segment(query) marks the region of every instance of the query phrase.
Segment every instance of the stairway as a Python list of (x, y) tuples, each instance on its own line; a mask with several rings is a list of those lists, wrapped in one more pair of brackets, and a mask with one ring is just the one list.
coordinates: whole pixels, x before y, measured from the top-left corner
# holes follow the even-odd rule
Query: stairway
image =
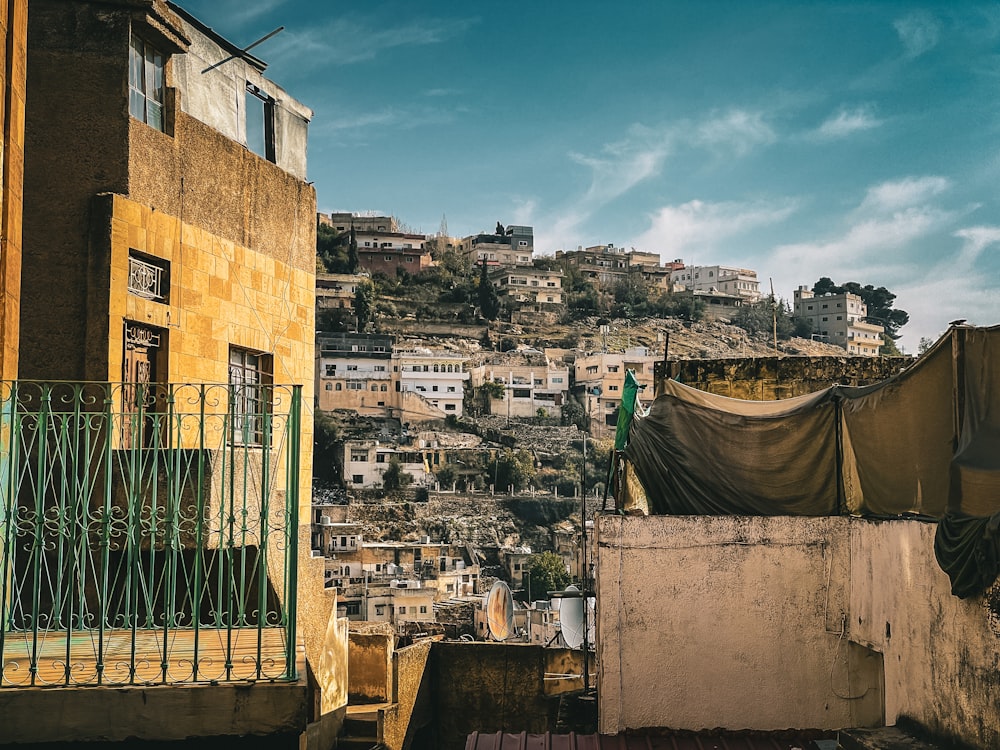
[(338, 739), (337, 750), (378, 750), (383, 747), (378, 741), (378, 715), (379, 709), (387, 707), (392, 704), (384, 703), (377, 704), (366, 704), (348, 705), (342, 733)]

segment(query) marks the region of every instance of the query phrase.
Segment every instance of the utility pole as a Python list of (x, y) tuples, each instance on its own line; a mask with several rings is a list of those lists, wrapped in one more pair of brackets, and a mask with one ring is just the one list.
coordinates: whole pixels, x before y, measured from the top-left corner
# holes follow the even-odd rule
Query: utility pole
[(773, 279), (769, 276), (770, 288), (770, 295), (772, 311), (773, 336), (775, 355), (777, 358), (778, 354), (778, 350), (776, 326), (777, 306), (776, 298), (775, 298), (773, 286)]

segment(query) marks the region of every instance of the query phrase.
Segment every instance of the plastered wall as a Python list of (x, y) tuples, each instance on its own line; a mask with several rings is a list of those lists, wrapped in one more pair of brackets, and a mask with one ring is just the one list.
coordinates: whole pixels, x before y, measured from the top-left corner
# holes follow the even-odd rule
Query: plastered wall
[(834, 728), (851, 725), (856, 702), (839, 698), (836, 691), (847, 683), (848, 651), (839, 631), (847, 605), (848, 549), (847, 520), (842, 518), (786, 519), (731, 517), (644, 517), (598, 516), (597, 596), (598, 600), (597, 650), (599, 662), (600, 732), (613, 734), (626, 729), (669, 727), (695, 730), (716, 727), (771, 730), (791, 727)]
[(757, 729), (806, 728), (833, 729), (852, 726), (892, 725), (906, 717), (945, 739), (976, 747), (1000, 747), (1000, 586), (968, 601), (951, 596), (949, 580), (935, 561), (933, 546), (936, 524), (908, 520), (874, 521), (849, 517), (596, 517), (599, 547), (597, 565), (600, 731), (608, 733), (648, 727)]
[(913, 521), (876, 522), (856, 519), (851, 522), (852, 573), (850, 627), (852, 639), (870, 645), (885, 656), (885, 720), (890, 725), (905, 716), (945, 739), (957, 740), (973, 747), (1000, 748), (1000, 587), (996, 584), (982, 596), (962, 600), (950, 594), (950, 581), (935, 560), (933, 546), (936, 524)]

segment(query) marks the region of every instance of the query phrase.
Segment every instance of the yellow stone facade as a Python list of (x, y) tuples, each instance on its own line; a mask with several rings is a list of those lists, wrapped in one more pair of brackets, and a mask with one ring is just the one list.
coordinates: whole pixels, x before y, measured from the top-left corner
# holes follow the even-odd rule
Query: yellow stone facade
[[(105, 197), (111, 201), (110, 292), (107, 335), (109, 380), (120, 380), (123, 369), (123, 328), (128, 320), (165, 331), (166, 371), (157, 374), (157, 381), (173, 383), (227, 383), (229, 378), (229, 347), (235, 346), (273, 355), (273, 385), (302, 385), (300, 488), (300, 518), (308, 524), (310, 503), (312, 422), (305, 409), (313, 402), (314, 274), (184, 223), (175, 217), (117, 195)], [(136, 251), (169, 263), (169, 295), (165, 304), (128, 293), (129, 251)]]

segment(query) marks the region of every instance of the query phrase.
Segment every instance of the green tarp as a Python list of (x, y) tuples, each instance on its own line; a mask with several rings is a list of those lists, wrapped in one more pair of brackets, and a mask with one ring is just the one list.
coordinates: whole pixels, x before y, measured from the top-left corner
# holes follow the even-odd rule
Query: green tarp
[[(1000, 511), (1000, 327), (983, 328), (955, 327), (913, 365), (894, 378), (863, 388), (835, 386), (804, 397), (770, 402), (739, 401), (700, 391), (665, 380), (647, 416), (636, 415), (624, 454), (643, 489), (650, 514), (825, 515), (844, 513), (880, 517), (920, 516), (938, 519), (953, 515), (985, 518)], [(952, 550), (951, 536), (943, 549)]]

